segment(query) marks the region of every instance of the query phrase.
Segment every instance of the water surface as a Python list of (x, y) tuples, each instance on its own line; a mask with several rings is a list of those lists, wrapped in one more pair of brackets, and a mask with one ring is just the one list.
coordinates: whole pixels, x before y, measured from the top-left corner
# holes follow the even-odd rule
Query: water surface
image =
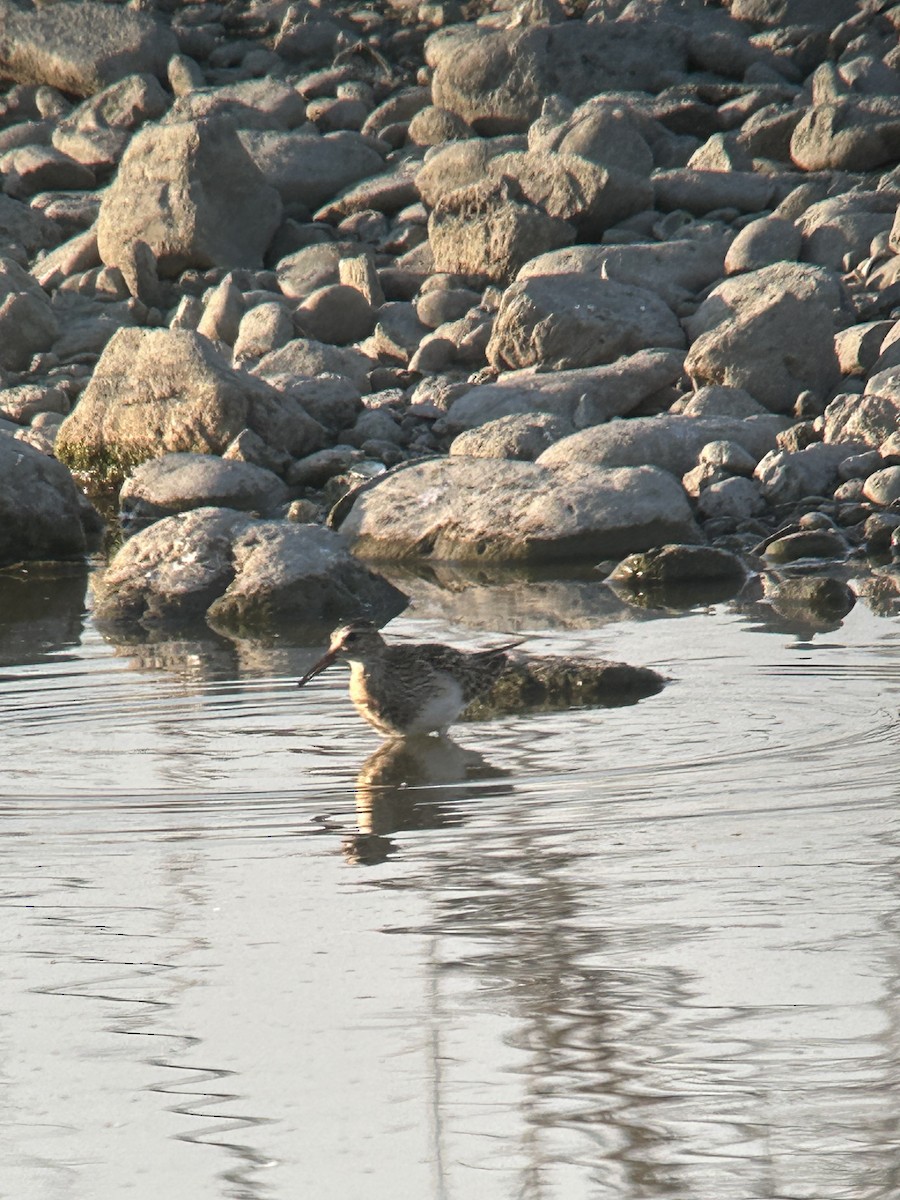
[(339, 667), (300, 693), (294, 683), (317, 648), (206, 637), (147, 645), (115, 644), (81, 613), (84, 577), (42, 578), (0, 581), (0, 712), (4, 726), (0, 822), (0, 1071), (0, 1195), (30, 1200), (184, 1197), (538, 1200), (894, 1200), (899, 1193), (900, 969), (897, 761), (900, 699), (900, 622), (858, 604), (841, 624), (804, 627), (758, 606), (723, 603), (672, 613), (631, 610), (593, 582), (475, 585), (432, 579), (391, 632), (475, 647), (524, 629), (534, 651), (612, 657), (656, 667), (672, 679), (663, 692), (632, 707), (523, 716), (455, 727), (454, 742), (388, 749), (353, 713)]

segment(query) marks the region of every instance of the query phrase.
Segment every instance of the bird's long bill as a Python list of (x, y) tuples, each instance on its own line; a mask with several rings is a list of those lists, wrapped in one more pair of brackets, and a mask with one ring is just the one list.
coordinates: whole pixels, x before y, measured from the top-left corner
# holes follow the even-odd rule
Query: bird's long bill
[(333, 662), (337, 656), (337, 651), (330, 649), (298, 680), (298, 687), (302, 687), (312, 679), (323, 671)]

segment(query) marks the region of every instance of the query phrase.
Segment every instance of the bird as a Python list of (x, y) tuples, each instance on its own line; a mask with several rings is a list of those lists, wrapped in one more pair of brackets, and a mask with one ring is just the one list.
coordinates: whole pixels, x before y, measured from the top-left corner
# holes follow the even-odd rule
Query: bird
[(357, 620), (336, 629), (331, 636), (328, 650), (297, 683), (302, 687), (338, 659), (347, 660), (351, 665), (350, 697), (360, 715), (388, 740), (434, 733), (446, 738), (448, 729), (474, 699), (490, 688), (507, 664), (507, 653), (526, 640), (522, 639), (481, 651), (465, 652), (441, 643), (388, 644), (372, 621)]

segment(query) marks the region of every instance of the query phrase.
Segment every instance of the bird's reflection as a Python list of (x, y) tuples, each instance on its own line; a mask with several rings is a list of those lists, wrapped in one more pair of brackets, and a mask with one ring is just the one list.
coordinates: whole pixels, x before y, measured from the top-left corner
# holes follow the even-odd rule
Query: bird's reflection
[(455, 806), (458, 801), (485, 792), (479, 781), (502, 778), (508, 773), (492, 766), (479, 752), (464, 748), (447, 737), (419, 736), (384, 743), (364, 761), (357, 777), (356, 800), (358, 831), (344, 838), (343, 851), (348, 862), (359, 865), (374, 865), (385, 861), (397, 847), (388, 835), (405, 830), (436, 828), (460, 823), (465, 817)]

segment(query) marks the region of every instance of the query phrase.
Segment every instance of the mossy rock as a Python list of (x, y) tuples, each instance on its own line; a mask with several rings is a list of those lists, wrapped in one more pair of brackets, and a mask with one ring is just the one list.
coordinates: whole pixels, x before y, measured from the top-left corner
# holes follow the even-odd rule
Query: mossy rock
[(570, 657), (533, 657), (517, 655), (511, 657), (508, 666), (489, 691), (470, 705), (465, 714), (467, 720), (483, 720), (505, 715), (545, 711), (556, 711), (576, 707), (612, 707), (632, 704), (661, 691), (666, 681), (663, 676), (651, 669), (607, 660), (588, 661)]

